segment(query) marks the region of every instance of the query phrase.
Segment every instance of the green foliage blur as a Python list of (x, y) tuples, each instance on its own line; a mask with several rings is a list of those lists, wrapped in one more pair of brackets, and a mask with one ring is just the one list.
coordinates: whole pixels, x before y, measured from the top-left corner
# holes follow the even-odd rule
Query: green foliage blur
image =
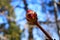
[[(8, 39), (9, 37), (9, 40), (20, 40), (20, 36), (21, 32), (18, 26), (15, 26), (17, 25), (13, 22), (9, 22), (10, 26), (8, 30), (7, 29), (8, 33), (5, 33), (5, 37), (6, 35)], [(10, 1), (12, 0), (0, 0), (0, 8), (3, 6), (7, 6), (9, 11), (9, 18), (11, 16), (15, 18), (14, 14), (13, 9), (10, 5)]]

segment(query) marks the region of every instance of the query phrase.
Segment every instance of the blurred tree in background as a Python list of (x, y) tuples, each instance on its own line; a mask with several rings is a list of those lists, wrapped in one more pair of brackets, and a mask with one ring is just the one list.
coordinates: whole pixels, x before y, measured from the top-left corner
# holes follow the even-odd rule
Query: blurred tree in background
[[(19, 40), (20, 39), (20, 35), (21, 31), (20, 32), (19, 26), (18, 28), (14, 22), (9, 22), (10, 26), (8, 30), (7, 31), (9, 32), (4, 35), (6, 36), (10, 39), (8, 40)], [(3, 6), (7, 6), (8, 8), (9, 13), (9, 17), (11, 17), (15, 18), (14, 15), (13, 9), (10, 5), (10, 1), (12, 0), (0, 0), (0, 8)]]
[(19, 27), (16, 26), (14, 22), (13, 24), (11, 21), (10, 28), (7, 30), (9, 30), (8, 35), (10, 35), (9, 38), (10, 36), (10, 40), (19, 40), (20, 38), (20, 31)]

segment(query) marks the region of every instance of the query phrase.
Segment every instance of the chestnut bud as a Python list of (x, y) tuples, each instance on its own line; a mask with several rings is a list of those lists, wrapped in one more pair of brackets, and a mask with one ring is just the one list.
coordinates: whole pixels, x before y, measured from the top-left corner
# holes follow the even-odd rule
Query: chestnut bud
[(35, 12), (31, 10), (27, 10), (26, 17), (27, 21), (31, 24), (35, 24), (37, 21), (37, 16), (36, 12)]

